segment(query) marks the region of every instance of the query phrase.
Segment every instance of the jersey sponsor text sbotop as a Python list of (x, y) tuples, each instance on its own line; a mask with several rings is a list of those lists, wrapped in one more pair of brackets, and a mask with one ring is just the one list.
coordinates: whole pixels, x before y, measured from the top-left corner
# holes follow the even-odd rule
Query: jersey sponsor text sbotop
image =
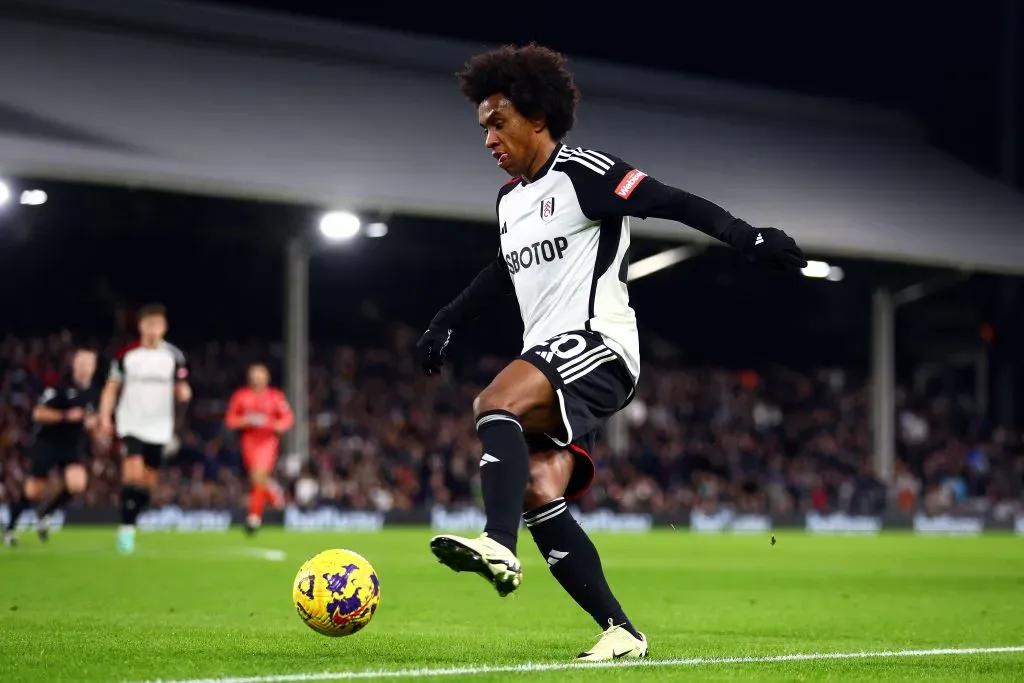
[(524, 324), (524, 351), (569, 330), (585, 330), (600, 334), (607, 345), (623, 359), (635, 380), (639, 375), (639, 341), (634, 311), (631, 307), (625, 280), (630, 242), (629, 210), (626, 203), (646, 176), (625, 163), (603, 152), (558, 146), (542, 170), (529, 182), (512, 181), (500, 189), (496, 210), (500, 228), (501, 255), (512, 282)]

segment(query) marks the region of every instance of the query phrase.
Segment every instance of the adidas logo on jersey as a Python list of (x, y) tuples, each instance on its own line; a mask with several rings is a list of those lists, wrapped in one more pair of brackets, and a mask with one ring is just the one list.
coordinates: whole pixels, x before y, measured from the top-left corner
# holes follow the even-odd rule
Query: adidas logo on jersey
[(756, 236), (754, 244), (759, 245), (763, 243), (764, 241), (762, 234), (759, 231)]

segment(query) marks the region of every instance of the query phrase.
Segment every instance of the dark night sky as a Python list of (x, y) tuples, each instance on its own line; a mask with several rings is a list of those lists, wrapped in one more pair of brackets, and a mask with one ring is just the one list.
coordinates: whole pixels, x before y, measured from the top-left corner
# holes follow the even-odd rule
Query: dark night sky
[[(865, 101), (909, 112), (926, 126), (934, 143), (992, 177), (1000, 174), (1000, 117), (1004, 101), (1001, 29), (1003, 0), (934, 2), (922, 0), (881, 1), (875, 0), (788, 1), (780, 4), (748, 0), (665, 4), (673, 9), (652, 13), (650, 3), (608, 3), (614, 11), (605, 18), (592, 11), (584, 18), (553, 3), (480, 5), (466, 12), (438, 12), (433, 6), (413, 5), (401, 13), (374, 3), (339, 3), (326, 0), (219, 0), (208, 3), (274, 10), (442, 36), (492, 42), (525, 42), (534, 40), (571, 54), (773, 87), (810, 94)], [(1015, 57), (1020, 75), (1017, 90), (1024, 90), (1024, 71), (1019, 39)], [(1024, 12), (1018, 11), (1017, 36), (1024, 34)], [(1024, 147), (1019, 145), (1018, 165), (1024, 160)], [(1017, 116), (1018, 129), (1024, 128), (1024, 116)]]

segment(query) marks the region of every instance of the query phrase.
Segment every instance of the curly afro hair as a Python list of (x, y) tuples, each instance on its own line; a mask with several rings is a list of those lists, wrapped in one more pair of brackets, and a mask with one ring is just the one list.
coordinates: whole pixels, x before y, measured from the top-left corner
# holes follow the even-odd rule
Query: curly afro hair
[(508, 98), (519, 112), (528, 118), (545, 117), (552, 139), (560, 140), (571, 130), (575, 121), (575, 112), (579, 99), (579, 92), (566, 66), (564, 56), (552, 49), (532, 43), (522, 47), (507, 45), (472, 57), (457, 75), (463, 95), (475, 105), (498, 93)]

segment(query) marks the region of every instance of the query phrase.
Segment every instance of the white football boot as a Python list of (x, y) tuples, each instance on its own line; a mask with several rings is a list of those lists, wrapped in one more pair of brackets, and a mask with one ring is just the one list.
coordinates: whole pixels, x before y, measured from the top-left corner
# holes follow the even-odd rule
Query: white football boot
[(580, 653), (574, 661), (579, 662), (585, 662), (608, 661), (623, 658), (646, 658), (648, 654), (648, 643), (645, 635), (641, 632), (639, 640), (621, 626), (614, 625), (613, 621), (609, 618), (609, 627), (601, 635), (597, 643), (590, 650)]
[(493, 585), (503, 598), (517, 589), (522, 580), (521, 564), (515, 555), (507, 548), (490, 538), (485, 533), (478, 537), (471, 539), (453, 535), (439, 535), (430, 540), (430, 548), (440, 562), (457, 572), (474, 572)]

